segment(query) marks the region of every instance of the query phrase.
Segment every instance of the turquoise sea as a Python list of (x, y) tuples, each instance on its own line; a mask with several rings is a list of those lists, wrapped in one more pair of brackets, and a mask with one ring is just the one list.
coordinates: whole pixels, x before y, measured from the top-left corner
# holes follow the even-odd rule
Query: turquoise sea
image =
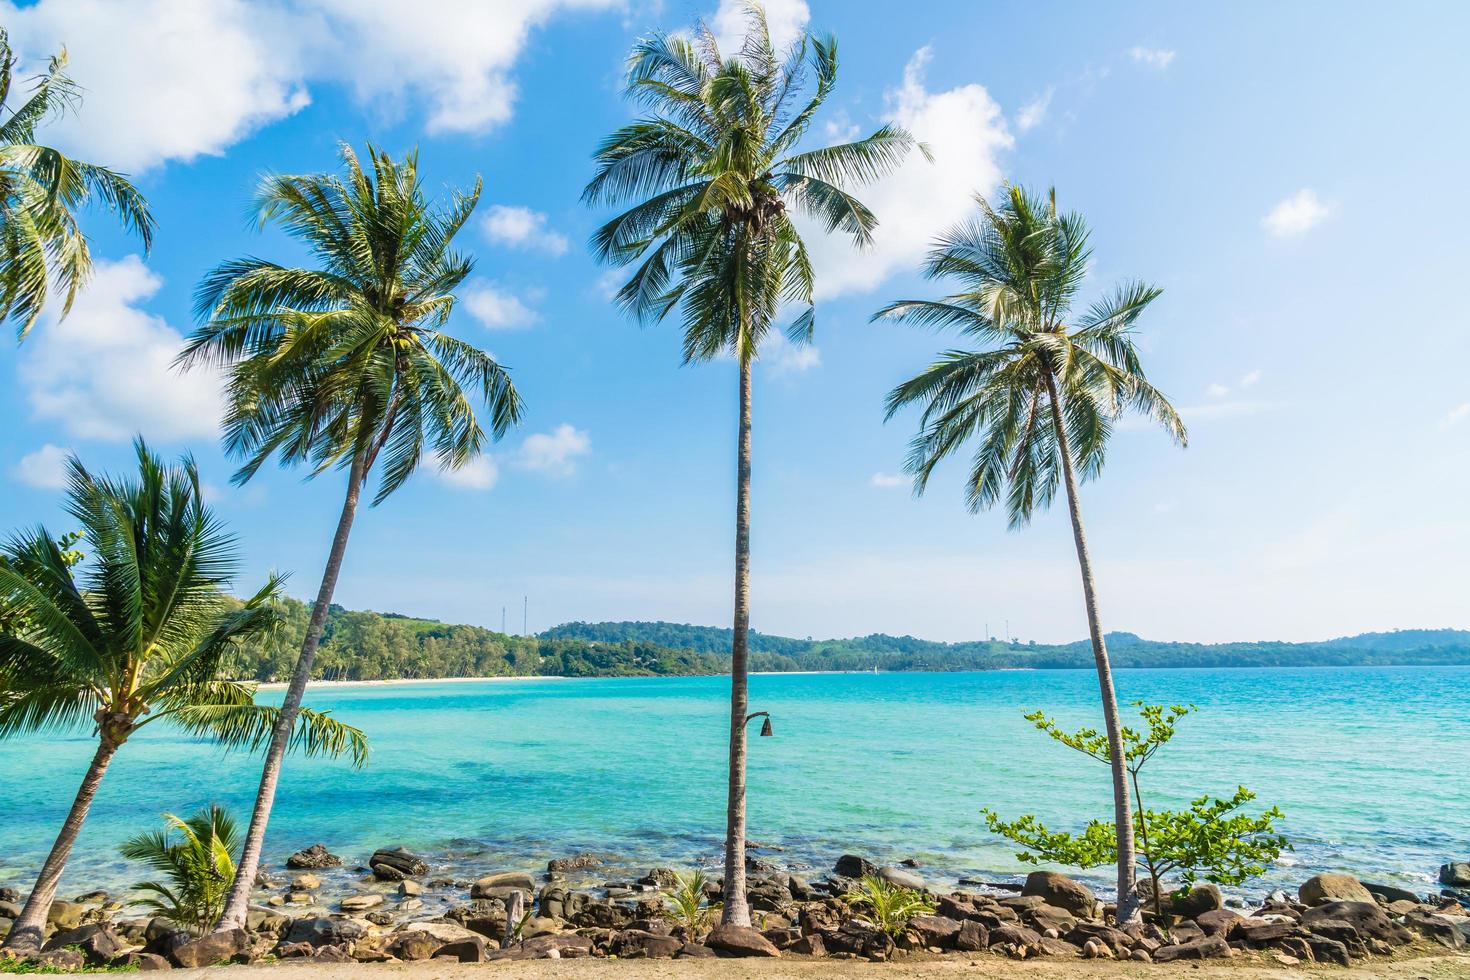
[[(307, 701), (367, 730), (375, 748), (366, 771), (333, 762), (293, 760), (283, 781), (265, 855), (276, 866), (293, 850), (319, 841), (353, 861), (395, 842), (423, 850), (450, 875), (542, 866), (547, 859), (586, 849), (616, 853), (630, 870), (717, 862), (722, 833), (728, 677), (567, 680), (546, 679), (313, 688)], [(845, 851), (891, 861), (914, 856), (935, 881), (1021, 874), (1010, 847), (985, 833), (979, 808), (1036, 813), (1058, 827), (1111, 815), (1107, 770), (1046, 739), (1020, 717), (1028, 708), (1047, 708), (1069, 726), (1100, 724), (1094, 675), (1083, 670), (1018, 672), (767, 675), (751, 678), (753, 710), (770, 710), (776, 736), (751, 739), (749, 836), (787, 849), (774, 859), (818, 873)], [(1178, 804), (1194, 793), (1228, 794), (1242, 783), (1284, 810), (1296, 853), (1243, 891), (1251, 896), (1319, 870), (1345, 870), (1427, 892), (1440, 862), (1470, 856), (1470, 668), (1119, 671), (1120, 699), (1195, 703), (1200, 709), (1144, 775), (1149, 805)], [(62, 893), (126, 884), (141, 876), (117, 857), (118, 843), (170, 811), (183, 814), (216, 799), (247, 817), (259, 763), (161, 731), (138, 736), (118, 753), (63, 882)], [(30, 738), (0, 743), (0, 884), (27, 886), (68, 806), (94, 745), (86, 736)]]

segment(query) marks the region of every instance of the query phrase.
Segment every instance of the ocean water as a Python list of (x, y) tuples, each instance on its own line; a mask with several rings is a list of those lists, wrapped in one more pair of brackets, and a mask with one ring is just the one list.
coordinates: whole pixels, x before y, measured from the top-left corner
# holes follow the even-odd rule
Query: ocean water
[[(277, 867), (290, 851), (320, 841), (352, 863), (381, 845), (404, 844), (423, 851), (447, 874), (470, 876), (495, 870), (544, 868), (545, 860), (587, 849), (613, 853), (627, 870), (717, 864), (723, 827), (728, 677), (435, 683), (310, 689), (307, 703), (363, 728), (374, 743), (370, 767), (357, 772), (342, 762), (292, 759), (281, 784), (265, 857)], [(1049, 740), (1021, 718), (1025, 710), (1045, 707), (1069, 727), (1101, 723), (1095, 676), (1087, 671), (769, 675), (751, 678), (752, 709), (772, 712), (775, 736), (750, 739), (749, 837), (786, 849), (772, 856), (778, 863), (819, 875), (844, 851), (890, 861), (913, 857), (932, 881), (1024, 874), (1011, 846), (987, 834), (979, 809), (988, 806), (1008, 815), (1034, 812), (1056, 827), (1079, 828), (1091, 817), (1111, 818), (1108, 770)], [(1262, 879), (1239, 890), (1249, 897), (1319, 870), (1343, 870), (1427, 892), (1440, 862), (1470, 856), (1470, 667), (1381, 669), (1133, 670), (1117, 674), (1120, 699), (1196, 704), (1200, 709), (1144, 773), (1144, 793), (1155, 808), (1245, 785), (1282, 810), (1296, 850)], [(69, 866), (61, 894), (125, 884), (144, 876), (117, 856), (123, 838), (157, 826), (163, 811), (187, 814), (211, 800), (226, 803), (247, 818), (259, 762), (160, 729), (135, 736), (115, 758)], [(52, 841), (95, 745), (85, 736), (0, 741), (0, 884), (28, 885)], [(1091, 876), (1106, 891), (1106, 868)]]

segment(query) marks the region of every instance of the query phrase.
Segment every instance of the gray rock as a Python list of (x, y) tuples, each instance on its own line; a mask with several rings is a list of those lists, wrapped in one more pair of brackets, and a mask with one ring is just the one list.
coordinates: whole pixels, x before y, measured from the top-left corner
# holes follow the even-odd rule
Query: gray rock
[(1222, 936), (1209, 936), (1192, 942), (1159, 947), (1152, 955), (1155, 962), (1162, 963), (1178, 960), (1191, 960), (1228, 957), (1231, 953), (1230, 946)]
[(515, 891), (523, 892), (528, 898), (535, 892), (536, 887), (531, 875), (523, 872), (505, 872), (484, 876), (475, 882), (470, 891), (472, 899), (506, 899)]
[(428, 863), (421, 857), (401, 846), (377, 849), (368, 861), (369, 867), (380, 880), (399, 881), (405, 878), (418, 877), (428, 873)]
[(344, 897), (339, 904), (343, 912), (361, 912), (381, 906), (385, 903), (385, 897), (379, 893), (368, 893)]
[(925, 883), (922, 877), (910, 871), (891, 866), (884, 866), (878, 870), (879, 877), (898, 887), (920, 890), (924, 889)]
[(89, 966), (102, 966), (110, 964), (125, 944), (112, 925), (105, 923), (89, 923), (75, 928), (55, 933), (46, 943), (43, 948), (47, 950), (71, 947), (79, 948)]
[(834, 871), (838, 876), (851, 879), (858, 879), (868, 875), (876, 874), (879, 869), (877, 865), (859, 856), (844, 853), (837, 861), (834, 867)]
[(294, 920), (285, 938), (287, 944), (305, 943), (317, 948), (330, 945), (353, 944), (367, 932), (367, 928), (361, 923), (350, 919), (322, 917), (309, 917)]
[(1077, 917), (1086, 919), (1095, 917), (1098, 904), (1096, 897), (1090, 888), (1059, 872), (1038, 871), (1028, 874), (1021, 896), (1039, 896), (1049, 905), (1064, 909)]
[(329, 852), (323, 844), (318, 843), (290, 855), (286, 860), (286, 868), (298, 870), (317, 870), (340, 866), (342, 862), (339, 857)]
[(1470, 887), (1470, 861), (1463, 862), (1452, 862), (1442, 865), (1439, 872), (1439, 882), (1450, 887), (1461, 888)]
[(717, 925), (704, 940), (704, 945), (728, 956), (739, 957), (774, 957), (779, 955), (777, 948), (759, 932), (752, 928), (730, 925)]
[(223, 932), (211, 933), (186, 943), (174, 949), (171, 958), (175, 965), (184, 968), (199, 968), (227, 962), (249, 946), (249, 938), (243, 929), (234, 929)]
[(1203, 883), (1195, 886), (1187, 892), (1171, 896), (1168, 906), (1174, 915), (1189, 918), (1195, 918), (1206, 912), (1224, 909), (1224, 900), (1219, 888), (1211, 883)]
[(1351, 875), (1326, 873), (1313, 876), (1299, 886), (1298, 892), (1301, 902), (1309, 907), (1328, 901), (1374, 902), (1373, 896), (1356, 877)]

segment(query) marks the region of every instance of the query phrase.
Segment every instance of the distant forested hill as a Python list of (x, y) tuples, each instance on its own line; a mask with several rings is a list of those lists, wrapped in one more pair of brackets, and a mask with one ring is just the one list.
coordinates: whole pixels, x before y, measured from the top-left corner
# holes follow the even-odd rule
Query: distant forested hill
[[(1470, 664), (1470, 630), (1406, 630), (1303, 643), (1273, 641), (1213, 644), (1149, 641), (1130, 633), (1109, 633), (1109, 649), (1116, 667), (1204, 667)], [(1091, 644), (1084, 640), (1060, 646), (991, 640), (948, 643), (881, 634), (846, 639), (804, 640), (752, 632), (751, 650), (773, 661), (792, 662), (800, 670), (943, 670), (1019, 668), (1079, 668), (1092, 666)], [(638, 640), (712, 654), (727, 653), (731, 635), (730, 629), (657, 622), (617, 622), (613, 623), (567, 623), (544, 632), (542, 637), (614, 643)]]
[[(568, 623), (534, 636), (509, 635), (470, 625), (449, 624), (399, 614), (349, 610), (332, 606), (315, 668), (317, 677), (358, 680), (476, 676), (629, 676), (715, 674), (727, 670), (730, 629), (658, 622)], [(947, 643), (880, 634), (847, 639), (813, 640), (752, 633), (752, 668), (760, 671), (835, 670), (941, 671), (1016, 668), (1091, 668), (1092, 654), (1086, 641), (1057, 645), (994, 641)], [(1259, 642), (1208, 645), (1149, 641), (1128, 633), (1109, 634), (1110, 652), (1117, 667), (1210, 667), (1470, 664), (1470, 632), (1451, 630), (1408, 630), (1305, 643)], [(284, 626), (274, 637), (236, 650), (231, 675), (263, 681), (288, 678), (304, 635), (309, 611), (304, 602), (286, 600)]]

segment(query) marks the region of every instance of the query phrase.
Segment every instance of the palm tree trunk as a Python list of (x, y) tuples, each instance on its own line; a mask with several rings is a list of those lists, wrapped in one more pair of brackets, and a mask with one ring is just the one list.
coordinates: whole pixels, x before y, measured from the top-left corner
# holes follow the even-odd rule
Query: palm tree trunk
[(364, 453), (357, 453), (349, 470), (348, 489), (301, 651), (272, 734), (250, 823), (232, 887), (216, 931), (244, 928), (250, 897), (259, 865), (263, 844), (283, 761), (311, 672), (340, 571), (369, 461)]
[(731, 673), (731, 722), (729, 748), (727, 823), (723, 892), (722, 923), (749, 927), (751, 920), (746, 895), (745, 862), (745, 793), (747, 748), (750, 539), (751, 430), (752, 363), (742, 354), (740, 366), (740, 412), (738, 440), (735, 578)]
[(1076, 478), (1067, 434), (1054, 378), (1048, 371), (1046, 381), (1062, 465), (1074, 538), (1081, 576), (1090, 636), (1100, 688), (1112, 773), (1118, 848), (1117, 857), (1118, 924), (1123, 925), (1141, 921), (1141, 913), (1136, 886), (1136, 858), (1131, 804), (1116, 693), (1113, 685), (1111, 667), (1100, 622), (1093, 571), (1081, 515)]
[(84, 822), (102, 779), (119, 744), (104, 733), (63, 825), (20, 915), (15, 921), (3, 945), (12, 949), (39, 949), (43, 942), (49, 913), (66, 863)]

